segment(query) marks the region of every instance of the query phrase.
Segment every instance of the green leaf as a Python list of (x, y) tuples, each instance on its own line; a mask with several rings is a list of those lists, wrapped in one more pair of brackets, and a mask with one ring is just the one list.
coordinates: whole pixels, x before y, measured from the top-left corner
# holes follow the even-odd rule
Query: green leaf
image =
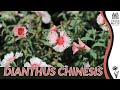
[(10, 46), (6, 46), (8, 45), (4, 46), (4, 50), (8, 49)]
[(27, 53), (28, 55), (27, 50), (22, 49), (23, 54), (24, 52), (25, 60), (27, 57)]
[(103, 39), (99, 39), (98, 42), (103, 42), (104, 44), (105, 40)]
[(2, 26), (5, 27), (7, 26), (5, 22), (4, 21), (3, 19), (2, 22)]
[(91, 35), (93, 31), (92, 30), (88, 30), (84, 29), (87, 31), (87, 34)]
[(36, 23), (39, 23), (41, 20), (41, 18), (39, 17), (36, 18)]
[(75, 33), (76, 35), (78, 31), (78, 27), (76, 25), (75, 29)]
[(8, 38), (13, 38), (13, 36), (9, 35), (7, 35), (4, 40), (7, 41)]
[(83, 61), (87, 61), (89, 59), (87, 58), (83, 58)]
[(34, 55), (28, 54), (26, 56), (26, 60), (28, 57), (32, 57)]
[(43, 43), (45, 43), (43, 44), (51, 47), (51, 44), (50, 46), (49, 42), (43, 40), (39, 40)]
[(78, 26), (79, 25), (81, 21), (78, 19), (77, 22)]
[(15, 37), (15, 42), (16, 42), (21, 39), (23, 38), (21, 37), (17, 37), (16, 39)]
[(27, 40), (28, 42), (31, 47), (32, 47), (32, 43), (28, 38)]
[(78, 61), (74, 63), (75, 66), (79, 66), (80, 62), (81, 61)]
[(58, 18), (62, 16), (63, 16), (64, 13), (63, 12), (61, 13), (57, 16)]
[(99, 37), (103, 37), (104, 33), (103, 31), (102, 33), (98, 34)]
[(38, 34), (35, 34), (35, 39), (38, 40), (39, 38)]
[(79, 59), (80, 61), (83, 56), (81, 55), (79, 55)]
[(31, 52), (30, 48), (27, 48), (28, 52), (31, 54), (32, 54), (32, 50)]
[(74, 27), (76, 22), (75, 20), (72, 20), (70, 24), (70, 25)]
[(16, 20), (14, 16), (11, 16), (11, 21), (14, 22), (12, 21), (16, 22)]
[(57, 64), (58, 62), (59, 61), (55, 59), (52, 63), (51, 61), (51, 63), (53, 66)]
[(1, 31), (1, 36), (4, 36), (4, 33), (8, 32), (8, 28), (7, 30), (6, 28)]
[(97, 63), (94, 59), (90, 64), (90, 66), (95, 67), (97, 66)]
[(90, 34), (88, 33), (86, 33), (86, 37), (90, 37)]
[(94, 39), (90, 37), (82, 37), (81, 40), (86, 41), (91, 40), (89, 41), (94, 41)]
[(90, 52), (91, 56), (95, 59), (97, 59), (97, 54), (92, 50), (90, 50)]
[(15, 62), (11, 62), (13, 63), (10, 63), (11, 68), (12, 67), (16, 67), (17, 66)]
[(60, 63), (57, 63), (57, 67), (64, 67), (64, 65)]
[(104, 59), (104, 56), (101, 56), (101, 59)]
[(83, 17), (83, 12), (82, 12), (78, 15), (81, 17)]
[(70, 30), (74, 28), (73, 27), (68, 26), (69, 31)]
[(11, 39), (11, 40), (6, 43), (8, 44), (12, 44), (14, 42), (14, 38)]
[(63, 18), (66, 22), (67, 20), (66, 14), (63, 14)]
[(105, 44), (104, 43), (100, 43), (99, 42), (95, 43), (92, 47), (94, 48), (95, 47), (102, 47), (106, 48)]

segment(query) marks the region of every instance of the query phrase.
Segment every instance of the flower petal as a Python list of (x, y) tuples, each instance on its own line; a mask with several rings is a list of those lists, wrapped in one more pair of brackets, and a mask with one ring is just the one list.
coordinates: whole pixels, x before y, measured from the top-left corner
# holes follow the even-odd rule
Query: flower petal
[(30, 63), (28, 62), (27, 61), (24, 65), (24, 67), (31, 67)]
[(42, 17), (42, 19), (43, 23), (47, 24), (51, 22), (51, 16), (49, 14), (44, 17)]
[(78, 38), (79, 45), (80, 45), (82, 49), (84, 46), (84, 49), (89, 50), (90, 50), (90, 48), (82, 42), (80, 38)]
[(79, 51), (79, 45), (77, 43), (73, 42), (72, 47), (73, 54), (74, 54)]
[(53, 47), (54, 50), (58, 52), (63, 52), (66, 48), (65, 49), (63, 45), (55, 45), (57, 46)]
[(6, 60), (14, 57), (14, 53), (12, 52), (9, 53), (4, 56), (4, 60), (5, 58)]
[(48, 66), (45, 62), (41, 62), (40, 67), (47, 67)]
[(17, 60), (18, 58), (23, 56), (23, 53), (19, 52), (16, 52), (15, 56)]
[(51, 45), (56, 44), (58, 38), (58, 34), (55, 32), (49, 32), (48, 37), (49, 42)]
[(36, 57), (34, 57), (30, 59), (30, 62), (31, 64), (35, 64), (39, 65), (42, 61), (42, 60)]
[(47, 24), (50, 23), (51, 19), (51, 18), (50, 14), (46, 11), (34, 11), (38, 16), (42, 17), (42, 19), (43, 23)]
[(104, 19), (100, 13), (97, 18), (97, 23), (100, 25), (105, 23), (104, 20)]

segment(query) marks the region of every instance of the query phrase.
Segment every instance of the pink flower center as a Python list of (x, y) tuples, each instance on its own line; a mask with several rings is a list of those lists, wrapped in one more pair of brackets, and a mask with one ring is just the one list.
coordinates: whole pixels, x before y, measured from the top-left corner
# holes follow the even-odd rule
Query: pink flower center
[(51, 31), (57, 32), (59, 30), (57, 28), (53, 28)]
[(85, 46), (83, 46), (82, 49), (85, 49)]
[(64, 42), (64, 37), (62, 37), (64, 36), (60, 37), (57, 39), (57, 43), (58, 45), (62, 45)]
[(20, 27), (19, 29), (18, 27), (18, 33), (19, 35), (23, 35), (24, 33), (24, 28)]
[(39, 65), (37, 64), (31, 64), (32, 67), (39, 67)]

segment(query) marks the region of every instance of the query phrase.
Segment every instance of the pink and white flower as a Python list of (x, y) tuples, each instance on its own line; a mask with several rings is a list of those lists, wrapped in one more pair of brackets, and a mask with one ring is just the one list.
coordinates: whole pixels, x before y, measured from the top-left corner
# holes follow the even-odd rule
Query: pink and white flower
[(97, 22), (104, 31), (108, 31), (109, 30), (107, 25), (106, 24), (104, 19), (102, 15), (100, 13), (97, 18)]
[(72, 47), (73, 54), (74, 54), (80, 50), (82, 49), (89, 50), (91, 49), (81, 41), (79, 37), (78, 39), (78, 43), (80, 44), (78, 44), (75, 42), (73, 42)]
[(105, 24), (105, 21), (102, 15), (100, 13), (97, 17), (97, 23), (100, 25)]
[(55, 47), (53, 47), (54, 50), (58, 52), (62, 52), (67, 48), (69, 47), (71, 43), (71, 39), (70, 38), (67, 34), (66, 31), (62, 31), (61, 30), (60, 35), (56, 40), (56, 42), (57, 42)]
[[(67, 34), (66, 31), (59, 31), (58, 33), (56, 32), (55, 32), (51, 31), (53, 32), (50, 31), (49, 35), (48, 33), (48, 38), (49, 42), (51, 45), (55, 44), (55, 47), (54, 45), (53, 49), (58, 52), (62, 52), (67, 48), (69, 47), (71, 43), (71, 39), (70, 38)], [(60, 35), (57, 34), (60, 33)]]
[(23, 56), (23, 53), (19, 52), (16, 52), (15, 56), (13, 52), (11, 52), (5, 55), (3, 60), (1, 62), (1, 67), (10, 67), (10, 63), (14, 62), (14, 60), (18, 59), (18, 58)]
[(15, 36), (22, 37), (26, 37), (27, 33), (28, 30), (23, 26), (22, 25), (18, 25), (14, 27), (13, 31)]
[(30, 59), (30, 63), (28, 62), (27, 61), (24, 65), (24, 67), (53, 67), (50, 65), (48, 65), (40, 59), (36, 57), (34, 57)]
[(43, 23), (47, 24), (51, 22), (51, 15), (46, 11), (32, 11), (36, 13), (36, 15), (41, 16), (39, 17), (43, 17), (42, 18)]

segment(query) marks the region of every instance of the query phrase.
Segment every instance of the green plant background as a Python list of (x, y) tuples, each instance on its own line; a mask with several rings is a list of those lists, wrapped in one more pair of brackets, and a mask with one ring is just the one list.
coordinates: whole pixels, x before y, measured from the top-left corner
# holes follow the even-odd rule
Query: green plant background
[[(0, 21), (3, 25), (3, 26), (0, 30), (0, 55), (1, 61), (4, 57), (4, 55), (12, 51), (15, 52), (21, 52), (25, 55), (24, 56), (15, 61), (18, 67), (22, 67), (26, 61), (29, 61), (33, 56), (38, 57), (47, 63), (52, 65), (53, 66), (58, 67), (62, 67), (66, 65), (68, 66), (79, 67), (83, 66), (83, 64), (89, 61), (90, 65), (94, 67), (100, 65), (102, 66), (106, 49), (110, 39), (110, 34), (109, 30), (107, 31), (102, 30), (98, 24), (97, 24), (96, 20), (99, 13), (98, 11), (79, 11), (79, 13), (75, 14), (68, 14), (67, 11), (57, 11), (59, 12), (49, 11), (51, 15), (52, 19), (51, 23), (46, 25), (47, 24), (42, 23), (41, 17), (38, 17), (35, 13), (28, 11), (18, 11), (20, 12), (18, 13), (23, 15), (23, 17), (18, 16), (15, 11), (0, 11)], [(72, 50), (72, 46), (67, 49), (63, 52), (61, 53), (54, 51), (48, 42), (47, 38), (46, 37), (48, 34), (50, 30), (51, 25), (55, 24), (59, 29), (64, 29), (70, 37), (72, 43), (74, 42), (78, 43), (78, 38), (80, 38), (85, 44), (91, 48), (89, 52), (84, 50), (77, 52), (74, 56)], [(17, 24), (22, 24), (26, 26), (28, 30), (28, 34), (26, 38), (16, 37), (14, 36), (13, 29)]]

